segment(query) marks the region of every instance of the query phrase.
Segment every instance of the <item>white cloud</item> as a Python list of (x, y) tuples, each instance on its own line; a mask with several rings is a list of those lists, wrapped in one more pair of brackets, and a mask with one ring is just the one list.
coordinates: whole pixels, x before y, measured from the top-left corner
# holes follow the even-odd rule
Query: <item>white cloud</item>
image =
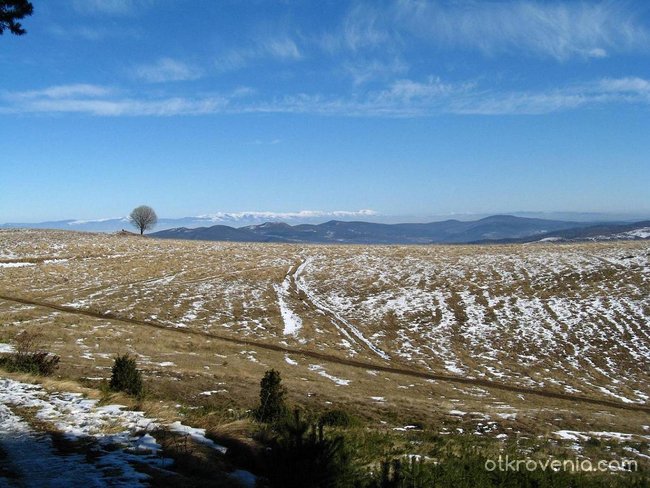
[(275, 58), (282, 59), (296, 60), (301, 59), (302, 56), (295, 42), (288, 38), (282, 38), (280, 39), (271, 39), (263, 44), (263, 50)]
[(278, 138), (274, 138), (276, 139), (267, 140), (257, 139), (254, 140), (249, 144), (254, 145), (275, 145), (279, 144), (283, 141), (282, 140)]
[(181, 61), (168, 57), (164, 57), (153, 63), (139, 66), (133, 70), (134, 75), (138, 78), (151, 83), (158, 83), (176, 81), (185, 81), (199, 79), (202, 75), (202, 71), (198, 68)]
[(399, 58), (395, 57), (385, 61), (380, 59), (358, 60), (344, 62), (343, 67), (346, 73), (352, 78), (354, 85), (360, 85), (378, 80), (383, 81), (392, 78), (396, 75), (402, 75), (409, 70), (408, 66)]
[(514, 114), (543, 114), (589, 106), (613, 103), (642, 104), (650, 104), (650, 81), (641, 78), (629, 77), (616, 79), (606, 78), (586, 83), (580, 83), (545, 91), (526, 91), (497, 93), (489, 93), (479, 97), (473, 95), (465, 99), (454, 100), (450, 105), (450, 112), (462, 114), (480, 114), (491, 115)]
[(355, 52), (365, 49), (373, 49), (384, 46), (390, 41), (394, 41), (387, 16), (387, 12), (368, 5), (359, 4), (354, 6), (345, 17), (339, 29), (334, 32), (328, 32), (322, 35), (318, 42), (323, 49), (332, 53), (344, 50)]
[(78, 113), (99, 116), (154, 116), (199, 115), (218, 113), (295, 113), (347, 116), (404, 117), (429, 116), (439, 114), (542, 114), (588, 106), (612, 104), (650, 105), (650, 80), (637, 77), (606, 78), (544, 90), (530, 91), (502, 91), (484, 88), (473, 82), (450, 83), (434, 76), (424, 80), (400, 79), (379, 90), (344, 97), (302, 93), (276, 98), (267, 99), (245, 88), (218, 95), (187, 97), (161, 96), (155, 99), (147, 95), (123, 97), (119, 91), (99, 86), (82, 84), (58, 86), (23, 92), (0, 92), (0, 113)]
[(37, 100), (23, 106), (23, 110), (29, 112), (45, 112), (78, 113), (99, 116), (167, 116), (190, 115), (200, 115), (220, 112), (226, 104), (224, 100), (217, 98), (190, 99), (178, 97), (155, 100), (121, 99), (117, 100), (91, 100), (71, 99), (49, 100)]
[(150, 5), (153, 2), (150, 0), (73, 0), (72, 5), (77, 12), (84, 14), (95, 14), (122, 15), (131, 14), (139, 8)]
[(224, 52), (217, 57), (215, 61), (215, 66), (217, 70), (222, 72), (235, 71), (243, 68), (253, 63), (268, 60), (277, 60), (286, 62), (291, 61), (297, 61), (303, 59), (303, 54), (294, 40), (287, 36), (280, 36), (258, 40), (254, 45), (232, 49)]
[(608, 54), (606, 50), (601, 48), (593, 48), (587, 52), (587, 56), (593, 58), (604, 58), (608, 56)]
[(467, 91), (473, 86), (470, 84), (459, 84), (443, 83), (439, 77), (431, 77), (424, 82), (420, 82), (407, 79), (401, 79), (393, 82), (388, 89), (380, 92), (375, 97), (376, 102), (390, 103), (394, 102), (399, 103), (404, 103), (419, 99), (431, 99), (449, 95), (455, 93)]
[(49, 87), (44, 89), (19, 92), (8, 92), (0, 93), (0, 100), (5, 102), (0, 108), (1, 113), (77, 113), (98, 116), (151, 116), (196, 115), (220, 112), (228, 105), (228, 98), (211, 96), (198, 98), (176, 97), (167, 97), (155, 99), (145, 98), (121, 97), (117, 91), (103, 86), (84, 84), (74, 84)]
[(598, 85), (603, 90), (607, 92), (629, 92), (641, 94), (642, 93), (650, 93), (650, 81), (636, 77), (627, 77), (618, 79), (606, 78), (600, 81)]
[(289, 212), (255, 211), (229, 212), (220, 212), (197, 216), (197, 218), (209, 220), (213, 222), (259, 221), (298, 220), (306, 220), (328, 218), (346, 218), (371, 217), (380, 215), (376, 211), (367, 209), (352, 211), (345, 210), (333, 211), (311, 210), (304, 210)]
[(413, 0), (398, 0), (395, 5), (393, 14), (397, 23), (413, 34), (437, 44), (466, 47), (479, 50), (489, 54), (524, 51), (561, 60), (573, 57), (604, 57), (610, 52), (646, 49), (650, 36), (647, 29), (638, 19), (628, 2), (601, 1), (597, 2), (546, 2), (523, 0), (513, 0), (501, 2), (480, 2), (472, 3)]
[(12, 98), (35, 99), (40, 98), (57, 99), (69, 97), (103, 97), (111, 94), (113, 90), (103, 86), (88, 84), (69, 84), (65, 85), (58, 85), (39, 90), (34, 90), (11, 93)]

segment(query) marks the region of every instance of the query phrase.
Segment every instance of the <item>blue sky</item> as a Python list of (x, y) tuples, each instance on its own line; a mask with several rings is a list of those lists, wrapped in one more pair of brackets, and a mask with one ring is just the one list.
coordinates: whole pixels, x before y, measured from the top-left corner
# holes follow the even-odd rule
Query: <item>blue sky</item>
[(306, 209), (321, 212), (371, 210), (381, 215), (417, 216), (532, 211), (650, 213), (650, 2), (419, 1), (409, 0), (363, 2), (124, 0), (33, 0), (35, 15), (23, 21), (27, 36), (0, 36), (0, 222), (121, 217), (141, 202), (151, 204), (161, 216), (176, 217), (238, 211), (292, 212)]

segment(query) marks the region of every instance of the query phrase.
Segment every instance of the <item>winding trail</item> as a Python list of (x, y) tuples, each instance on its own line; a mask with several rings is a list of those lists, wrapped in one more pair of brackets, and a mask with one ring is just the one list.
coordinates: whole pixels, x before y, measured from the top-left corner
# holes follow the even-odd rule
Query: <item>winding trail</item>
[(537, 389), (507, 384), (488, 380), (435, 373), (402, 367), (397, 367), (365, 361), (343, 358), (333, 355), (305, 349), (287, 347), (279, 345), (186, 328), (174, 328), (157, 321), (136, 319), (121, 316), (113, 312), (104, 312), (61, 305), (44, 301), (0, 294), (0, 300), (34, 306), (67, 313), (118, 322), (131, 325), (137, 325), (154, 328), (185, 335), (190, 334), (254, 348), (318, 359), (318, 360), (366, 370), (373, 370), (410, 377), (478, 386), (512, 392), (533, 395), (565, 401), (598, 405), (598, 406), (650, 413), (650, 405), (631, 404), (618, 401), (572, 394), (541, 389)]
[(290, 280), (296, 294), (302, 292), (306, 298), (307, 305), (316, 310), (328, 318), (341, 334), (347, 338), (351, 343), (362, 343), (373, 353), (385, 360), (390, 360), (390, 356), (364, 336), (356, 327), (329, 307), (324, 301), (316, 297), (316, 296), (307, 285), (301, 275), (311, 258), (307, 258), (302, 260), (300, 264), (295, 267)]

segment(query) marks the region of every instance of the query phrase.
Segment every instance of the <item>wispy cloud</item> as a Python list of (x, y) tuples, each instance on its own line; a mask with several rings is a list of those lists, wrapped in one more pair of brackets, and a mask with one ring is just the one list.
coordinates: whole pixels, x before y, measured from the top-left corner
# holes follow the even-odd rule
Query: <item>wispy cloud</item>
[(356, 59), (344, 62), (343, 67), (344, 71), (352, 78), (354, 85), (361, 85), (369, 82), (380, 81), (385, 81), (406, 73), (409, 69), (408, 65), (401, 59), (397, 57), (393, 57), (389, 59), (383, 60), (378, 58), (366, 59)]
[(295, 42), (289, 38), (282, 38), (278, 39), (270, 39), (261, 44), (261, 53), (265, 52), (278, 59), (283, 59), (296, 60), (300, 59), (302, 55)]
[(492, 115), (515, 114), (543, 114), (589, 106), (617, 104), (650, 105), (650, 80), (636, 77), (606, 78), (544, 90), (530, 91), (501, 91), (484, 88), (474, 82), (446, 82), (435, 76), (423, 80), (401, 79), (388, 84), (383, 89), (345, 96), (301, 93), (268, 99), (256, 92), (241, 88), (217, 95), (191, 97), (134, 95), (124, 96), (122, 91), (101, 86), (81, 84), (56, 86), (39, 90), (0, 93), (0, 113), (76, 113), (100, 116), (153, 116), (202, 115), (218, 113), (286, 113), (349, 116), (390, 117), (417, 117), (444, 114), (479, 114)]
[(258, 40), (253, 45), (231, 49), (222, 53), (215, 61), (215, 66), (218, 71), (234, 71), (245, 67), (251, 64), (268, 60), (273, 60), (286, 62), (299, 60), (303, 58), (303, 54), (294, 40), (287, 36), (281, 36)]
[(480, 96), (470, 96), (465, 99), (461, 98), (452, 101), (449, 108), (451, 112), (461, 114), (476, 114), (493, 115), (516, 114), (543, 114), (574, 109), (585, 106), (591, 106), (616, 103), (621, 104), (628, 104), (645, 105), (650, 104), (650, 81), (640, 78), (628, 77), (615, 79), (606, 78), (586, 83), (580, 83), (544, 91), (526, 91), (485, 93)]
[(152, 4), (152, 0), (73, 0), (72, 5), (77, 12), (84, 14), (90, 14), (125, 15), (130, 14), (143, 7), (149, 6)]
[(330, 115), (385, 117), (418, 117), (445, 114), (473, 114), (492, 115), (543, 114), (605, 104), (650, 105), (650, 81), (640, 78), (609, 78), (544, 90), (530, 91), (504, 91), (485, 89), (474, 82), (448, 83), (433, 77), (425, 81), (405, 79), (395, 81), (384, 89), (370, 92), (363, 96), (341, 97), (329, 97), (322, 95), (299, 94), (267, 102), (261, 102), (252, 107), (246, 107), (248, 111), (299, 113)]
[(136, 67), (133, 71), (135, 77), (147, 82), (156, 83), (193, 80), (200, 78), (203, 74), (201, 69), (179, 60), (167, 57), (164, 57), (151, 64), (147, 64)]
[(283, 141), (282, 140), (278, 138), (273, 139), (269, 140), (256, 139), (249, 143), (251, 145), (275, 145), (279, 144)]
[[(148, 98), (144, 97), (125, 97), (122, 92), (108, 87), (88, 84), (73, 84), (54, 86), (39, 90), (0, 93), (0, 99), (4, 102), (0, 107), (0, 113), (75, 113), (99, 116), (155, 116), (194, 115), (216, 113), (224, 110), (228, 103), (227, 97), (212, 96), (199, 98), (177, 97)], [(241, 97), (234, 92), (229, 95), (235, 98)]]
[(355, 52), (364, 49), (374, 49), (394, 41), (388, 18), (388, 12), (382, 10), (378, 7), (365, 4), (358, 4), (353, 7), (344, 18), (339, 29), (333, 32), (324, 33), (318, 41), (322, 48), (330, 52), (337, 52), (343, 50), (347, 50)]
[(137, 39), (142, 37), (142, 33), (139, 27), (122, 25), (110, 25), (110, 28), (104, 24), (100, 25), (84, 25), (64, 26), (56, 24), (53, 24), (48, 27), (48, 32), (57, 38), (72, 41), (79, 39), (86, 41), (100, 41), (111, 38), (122, 38)]
[(341, 67), (337, 70), (350, 77), (354, 85), (360, 85), (371, 82), (383, 82), (396, 76), (401, 76), (409, 70), (409, 66), (402, 55), (399, 36), (389, 18), (388, 12), (378, 4), (355, 4), (346, 14), (337, 27), (331, 30), (319, 33), (310, 39), (311, 43), (324, 54), (331, 56), (331, 60)]
[(114, 90), (108, 87), (90, 84), (68, 84), (66, 85), (57, 85), (38, 90), (32, 90), (16, 92), (12, 92), (10, 96), (17, 99), (57, 99), (73, 97), (100, 97), (110, 95)]
[(399, 0), (395, 3), (392, 15), (397, 23), (415, 35), (438, 44), (476, 49), (489, 54), (524, 51), (560, 60), (565, 60), (572, 57), (605, 57), (611, 52), (619, 52), (647, 48), (650, 37), (648, 30), (634, 13), (635, 5), (625, 1), (571, 2), (547, 2), (524, 0), (514, 0), (499, 2), (474, 2), (470, 3), (415, 0)]
[(602, 79), (598, 84), (599, 88), (606, 92), (627, 92), (639, 94), (650, 94), (650, 81), (636, 77), (627, 77), (625, 78), (620, 78), (616, 79), (608, 78)]
[(45, 99), (36, 100), (22, 105), (17, 111), (36, 113), (77, 113), (98, 116), (163, 116), (198, 115), (216, 113), (221, 111), (225, 105), (223, 99), (215, 98), (192, 99), (177, 97), (154, 100), (136, 99), (102, 100), (70, 99), (49, 100)]

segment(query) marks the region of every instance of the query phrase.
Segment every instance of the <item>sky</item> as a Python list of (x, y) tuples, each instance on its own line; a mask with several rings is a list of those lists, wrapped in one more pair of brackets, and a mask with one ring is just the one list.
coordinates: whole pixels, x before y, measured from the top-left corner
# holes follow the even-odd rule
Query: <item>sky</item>
[(140, 204), (150, 204), (160, 216), (172, 218), (227, 212), (321, 212), (324, 219), (338, 211), (351, 218), (367, 215), (412, 216), (537, 212), (601, 212), (650, 216), (650, 1), (386, 1), (32, 0), (35, 14), (21, 21), (28, 34), (19, 37), (3, 33), (0, 43), (0, 223), (121, 217)]

